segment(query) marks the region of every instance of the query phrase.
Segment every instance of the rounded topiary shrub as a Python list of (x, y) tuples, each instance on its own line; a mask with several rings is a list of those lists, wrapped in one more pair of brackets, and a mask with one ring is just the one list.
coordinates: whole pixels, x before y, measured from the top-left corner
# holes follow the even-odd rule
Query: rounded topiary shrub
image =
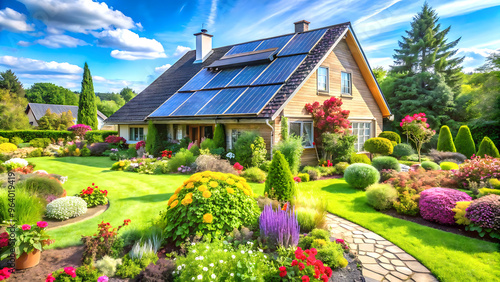
[(57, 197), (61, 196), (63, 194), (64, 190), (60, 181), (54, 178), (43, 176), (35, 176), (29, 178), (25, 180), (25, 185), (26, 189), (32, 193), (36, 194), (43, 198), (49, 195), (53, 195)]
[(178, 188), (168, 202), (168, 209), (164, 215), (164, 219), (166, 223), (165, 234), (165, 239), (175, 242), (178, 245), (185, 241), (186, 238), (199, 234), (210, 238), (219, 237), (224, 234), (242, 226), (248, 226), (255, 224), (260, 213), (257, 203), (252, 197), (253, 191), (244, 178), (232, 174), (228, 174), (207, 171), (194, 174), (188, 179)]
[(431, 161), (424, 161), (421, 163), (421, 167), (426, 170), (440, 170), (440, 166), (436, 163)]
[(256, 167), (252, 167), (245, 170), (241, 175), (243, 177), (248, 181), (251, 182), (263, 183), (266, 179), (266, 173), (260, 169)]
[(457, 202), (462, 201), (471, 201), (472, 199), (468, 194), (454, 189), (444, 188), (432, 188), (423, 191), (420, 195), (419, 205), (420, 213), (424, 219), (442, 224), (446, 224), (451, 225), (455, 224), (455, 213), (453, 210), (455, 207)]
[(371, 138), (367, 140), (364, 144), (364, 149), (372, 154), (389, 155), (393, 153), (393, 145), (389, 139), (378, 137), (374, 137), (376, 138)]
[(356, 163), (360, 163), (371, 164), (371, 162), (369, 158), (366, 154), (362, 154), (354, 153), (352, 154), (351, 155), (350, 162), (351, 164)]
[(439, 165), (442, 170), (457, 170), (459, 168), (458, 164), (457, 164), (453, 162), (441, 162)]
[(479, 149), (477, 153), (477, 155), (483, 157), (486, 155), (496, 158), (500, 158), (500, 154), (498, 149), (496, 147), (492, 140), (488, 137), (484, 137), (480, 144)]
[(500, 195), (488, 195), (477, 199), (473, 201), (466, 210), (466, 214), (465, 217), (471, 221), (471, 223), (475, 225), (484, 229), (492, 229), (493, 232), (500, 233), (500, 220), (497, 219), (500, 218)]
[(374, 158), (372, 162), (372, 166), (376, 168), (379, 171), (386, 170), (390, 170), (401, 171), (401, 167), (397, 159), (393, 157), (388, 156), (384, 156), (382, 157), (378, 157)]
[(394, 146), (392, 155), (397, 158), (400, 158), (410, 156), (414, 154), (415, 154), (415, 152), (411, 145), (404, 143), (402, 143), (395, 146)]
[(384, 131), (380, 133), (378, 137), (389, 139), (390, 141), (394, 141), (397, 144), (401, 143), (401, 138), (399, 134), (395, 132), (391, 131)]
[(0, 153), (7, 153), (12, 152), (17, 150), (17, 146), (15, 144), (9, 143), (3, 143), (1, 144), (0, 145)]
[(348, 167), (347, 168), (344, 173), (344, 177), (347, 183), (354, 187), (354, 188), (363, 189), (369, 186), (378, 182), (380, 178), (380, 175), (377, 169), (370, 165), (366, 164), (356, 163), (358, 164), (353, 164)]
[(467, 157), (468, 158), (472, 157), (476, 152), (476, 147), (469, 128), (467, 125), (462, 125), (464, 126), (461, 126), (455, 138), (454, 145), (455, 143), (456, 151), (460, 153), (461, 153)]
[(79, 216), (87, 212), (87, 204), (82, 198), (74, 196), (65, 197), (56, 199), (51, 202), (47, 205), (47, 210), (46, 215), (48, 218), (52, 218), (60, 220), (64, 220), (75, 217)]
[[(296, 192), (296, 188), (294, 179), (290, 170), (288, 163), (283, 155), (280, 151), (275, 151), (273, 157), (270, 168), (268, 176), (265, 183), (265, 191), (269, 196), (271, 198), (286, 202), (293, 200)], [(311, 174), (309, 171), (307, 173)]]
[(335, 163), (334, 169), (335, 167), (336, 173), (340, 174), (344, 174), (344, 173), (348, 166), (349, 168), (349, 164), (345, 162), (340, 162), (336, 164)]
[(366, 196), (368, 204), (378, 210), (385, 210), (389, 209), (393, 206), (393, 202), (398, 199), (398, 194), (396, 189), (389, 184), (373, 184), (366, 189)]
[(452, 135), (448, 126), (444, 125), (446, 126), (442, 126), (439, 133), (437, 149), (438, 151), (451, 152), (456, 152), (456, 149), (453, 140)]

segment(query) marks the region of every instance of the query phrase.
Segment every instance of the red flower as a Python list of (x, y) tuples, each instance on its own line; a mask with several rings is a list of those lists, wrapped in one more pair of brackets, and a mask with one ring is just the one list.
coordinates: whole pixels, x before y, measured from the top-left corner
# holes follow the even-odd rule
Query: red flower
[(323, 281), (324, 282), (328, 282), (329, 278), (328, 279), (327, 275), (323, 274), (321, 277), (321, 278)]
[(31, 225), (25, 224), (23, 225), (22, 226), (22, 230), (25, 231), (30, 230), (31, 229)]
[(326, 267), (325, 270), (325, 272), (329, 278), (330, 277), (332, 276), (332, 269), (330, 267)]
[[(313, 142), (313, 146), (317, 145), (315, 144), (317, 143)], [(305, 277), (307, 277), (306, 275)]]
[(281, 266), (280, 268), (279, 266), (279, 270), (282, 272), (285, 272), (286, 271), (286, 267), (285, 266)]
[[(124, 225), (128, 225), (131, 221), (130, 219), (125, 219), (124, 221)], [(109, 223), (108, 222), (108, 224), (109, 224)]]
[(305, 268), (305, 266), (301, 261), (298, 265), (300, 271), (304, 270)]
[(289, 203), (285, 203), (282, 209), (283, 210), (285, 211), (287, 208), (287, 204)]
[(293, 260), (291, 264), (291, 266), (295, 266), (298, 265), (298, 261), (297, 260)]
[(6, 267), (0, 270), (0, 280), (3, 280), (8, 279), (13, 271), (13, 269), (11, 268)]
[(315, 248), (311, 248), (310, 251), (313, 256), (315, 256), (317, 254), (317, 250)]
[(284, 272), (280, 272), (279, 276), (280, 274), (280, 277), (284, 277), (288, 274), (287, 273), (285, 270)]
[(76, 272), (74, 268), (72, 267), (66, 267), (65, 269), (64, 267), (64, 272), (73, 278), (77, 277), (76, 276)]
[(305, 275), (301, 277), (302, 281), (303, 282), (309, 282), (310, 280), (310, 278), (306, 275)]
[(51, 272), (50, 274), (48, 274), (46, 279), (45, 282), (52, 282), (56, 280), (53, 276)]
[(40, 228), (44, 228), (48, 226), (48, 223), (44, 221), (39, 221), (38, 223), (37, 221), (37, 226)]

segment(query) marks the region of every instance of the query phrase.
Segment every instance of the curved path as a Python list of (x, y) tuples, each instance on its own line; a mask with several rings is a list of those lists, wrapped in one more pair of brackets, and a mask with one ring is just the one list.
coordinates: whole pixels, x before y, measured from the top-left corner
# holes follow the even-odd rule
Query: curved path
[(363, 266), (363, 275), (367, 282), (382, 281), (414, 281), (419, 282), (438, 281), (425, 266), (424, 266), (413, 257), (389, 241), (373, 232), (349, 221), (329, 213), (327, 216), (327, 225), (335, 238), (341, 238), (348, 242), (352, 250), (356, 252)]

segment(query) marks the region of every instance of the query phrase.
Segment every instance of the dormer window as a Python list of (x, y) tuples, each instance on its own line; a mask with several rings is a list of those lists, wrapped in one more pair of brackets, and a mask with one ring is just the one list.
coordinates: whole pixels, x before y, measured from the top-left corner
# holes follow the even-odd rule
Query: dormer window
[(328, 83), (329, 85), (328, 76), (328, 68), (326, 67), (319, 67), (317, 71), (317, 88), (319, 92), (328, 92)]

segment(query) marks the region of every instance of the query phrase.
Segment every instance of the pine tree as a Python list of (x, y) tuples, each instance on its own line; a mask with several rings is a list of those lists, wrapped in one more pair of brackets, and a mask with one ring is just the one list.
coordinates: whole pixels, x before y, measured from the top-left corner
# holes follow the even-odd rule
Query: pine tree
[(273, 159), (270, 166), (269, 173), (266, 180), (265, 185), (265, 192), (272, 198), (285, 202), (292, 201), (296, 193), (295, 184), (292, 174), (290, 170), (289, 165), (284, 156), (280, 151), (275, 151), (273, 155)]
[(97, 110), (96, 101), (93, 85), (92, 77), (89, 69), (87, 63), (85, 63), (82, 84), (82, 88), (79, 99), (77, 121), (78, 124), (84, 124), (90, 126), (94, 130), (98, 129)]
[(465, 125), (461, 126), (456, 136), (454, 141), (457, 152), (461, 153), (467, 157), (468, 158), (475, 154), (476, 150), (474, 141), (471, 134), (469, 127)]
[(151, 120), (149, 120), (148, 125), (148, 132), (146, 138), (146, 152), (155, 156), (159, 155), (161, 148), (161, 141), (159, 137), (158, 131), (156, 127)]
[(25, 91), (22, 84), (19, 80), (18, 78), (13, 71), (9, 69), (9, 70), (2, 72), (0, 72), (0, 88), (9, 90), (10, 92), (16, 94), (17, 98), (21, 98), (25, 97)]
[(225, 149), (226, 147), (226, 138), (224, 125), (219, 123), (220, 124), (217, 124), (215, 128), (213, 140), (215, 145), (215, 148), (221, 148), (221, 147)]
[(479, 149), (477, 153), (477, 155), (483, 157), (486, 155), (496, 158), (500, 158), (500, 154), (498, 149), (496, 147), (492, 140), (488, 137), (484, 137), (480, 144)]
[(456, 149), (453, 140), (452, 135), (448, 126), (442, 126), (440, 130), (439, 135), (437, 149), (438, 151), (451, 152), (456, 152)]

